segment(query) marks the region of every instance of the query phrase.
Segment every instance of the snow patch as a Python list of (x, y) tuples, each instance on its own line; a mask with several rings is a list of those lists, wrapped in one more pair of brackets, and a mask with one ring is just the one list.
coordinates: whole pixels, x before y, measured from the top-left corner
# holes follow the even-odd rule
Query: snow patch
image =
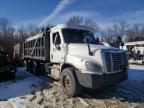
[(17, 71), (17, 76), (16, 80), (6, 82), (2, 83), (0, 83), (0, 100), (6, 100), (10, 98), (18, 97), (26, 95), (31, 93), (31, 89), (33, 85), (38, 85), (42, 83), (43, 81), (43, 80), (30, 74), (23, 70), (25, 69), (22, 68), (18, 68)]

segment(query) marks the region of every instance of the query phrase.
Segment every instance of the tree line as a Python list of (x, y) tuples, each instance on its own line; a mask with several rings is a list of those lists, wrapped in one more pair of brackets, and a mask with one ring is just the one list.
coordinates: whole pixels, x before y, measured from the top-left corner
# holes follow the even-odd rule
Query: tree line
[[(96, 22), (91, 19), (86, 19), (80, 16), (72, 16), (66, 23), (69, 25), (84, 25), (92, 27), (92, 33), (93, 31), (96, 35), (96, 37), (100, 37), (101, 41), (112, 42), (116, 39), (117, 36), (121, 37), (124, 41), (128, 42), (135, 41), (140, 41), (144, 40), (144, 25), (143, 23), (139, 23), (129, 24), (125, 22), (122, 22), (116, 23), (112, 25), (108, 26), (104, 29), (100, 28), (100, 27)], [(12, 54), (13, 52), (13, 46), (18, 43), (22, 43), (26, 40), (25, 39), (38, 33), (43, 27), (39, 28), (37, 25), (33, 24), (28, 24), (27, 26), (21, 25), (22, 26), (15, 28), (11, 20), (5, 17), (0, 17), (0, 47), (3, 46), (3, 50), (4, 49), (8, 51)]]
[(0, 17), (0, 50), (2, 50), (2, 49), (7, 51), (10, 52), (11, 56), (13, 52), (13, 48), (15, 44), (19, 43), (23, 43), (25, 39), (36, 34), (37, 32), (38, 34), (39, 28), (34, 24), (29, 24), (26, 26), (21, 25), (21, 26), (17, 28), (15, 27), (14, 26), (11, 20), (5, 17)]
[(84, 19), (83, 17), (79, 16), (74, 16), (70, 18), (67, 22), (67, 24), (80, 25), (85, 25), (89, 26), (93, 28), (93, 31), (96, 35), (97, 33), (97, 36), (101, 38), (101, 41), (111, 42), (116, 41), (114, 40), (118, 37), (122, 37), (120, 38), (124, 40), (122, 41), (129, 42), (136, 41), (140, 41), (144, 40), (144, 23), (135, 23), (131, 24), (124, 22), (119, 22), (108, 26), (104, 28), (100, 28), (100, 25), (99, 25), (91, 19)]

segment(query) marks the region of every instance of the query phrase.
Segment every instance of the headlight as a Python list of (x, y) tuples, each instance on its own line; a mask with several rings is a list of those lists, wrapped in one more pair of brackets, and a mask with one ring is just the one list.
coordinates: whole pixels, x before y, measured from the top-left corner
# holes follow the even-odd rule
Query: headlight
[(100, 65), (89, 61), (86, 61), (85, 64), (86, 68), (88, 71), (97, 72), (101, 72), (102, 70)]

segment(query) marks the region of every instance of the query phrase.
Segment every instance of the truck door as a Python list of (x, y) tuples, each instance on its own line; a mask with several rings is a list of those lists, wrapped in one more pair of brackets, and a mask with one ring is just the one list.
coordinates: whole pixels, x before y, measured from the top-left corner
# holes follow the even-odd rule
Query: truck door
[(55, 32), (57, 33), (52, 33), (52, 37), (51, 44), (52, 42), (51, 47), (51, 61), (56, 63), (60, 63), (61, 59), (61, 38), (59, 32)]

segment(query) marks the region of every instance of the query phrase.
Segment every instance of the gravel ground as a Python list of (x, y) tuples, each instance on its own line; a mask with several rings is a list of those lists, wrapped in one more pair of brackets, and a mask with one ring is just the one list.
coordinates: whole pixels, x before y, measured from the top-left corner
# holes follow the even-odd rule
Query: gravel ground
[[(13, 81), (10, 85), (16, 84), (16, 82), (20, 82), (24, 80), (25, 79), (29, 78), (34, 77), (35, 79), (38, 83), (31, 83), (31, 86), (28, 85), (29, 91), (27, 88), (28, 93), (24, 95), (14, 96), (10, 97), (4, 101), (0, 101), (0, 108), (144, 108), (144, 67), (142, 66), (138, 66), (132, 65), (130, 66), (129, 75), (129, 79), (125, 81), (122, 83), (109, 87), (94, 91), (92, 91), (86, 90), (82, 92), (80, 96), (73, 98), (68, 98), (64, 95), (62, 91), (59, 83), (49, 81), (49, 79), (45, 77), (39, 77), (28, 74), (24, 72), (27, 75), (24, 75), (24, 79), (23, 78), (20, 80), (15, 82)], [(7, 83), (7, 87), (9, 87), (9, 83)], [(1, 89), (1, 85), (0, 83), (0, 87)]]

